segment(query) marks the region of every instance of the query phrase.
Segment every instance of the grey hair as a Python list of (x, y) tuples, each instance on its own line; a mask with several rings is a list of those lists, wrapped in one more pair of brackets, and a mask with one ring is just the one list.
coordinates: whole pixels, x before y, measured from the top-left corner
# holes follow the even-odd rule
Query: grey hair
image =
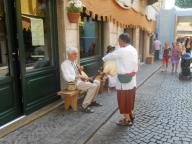
[(67, 54), (70, 54), (74, 52), (78, 53), (78, 49), (74, 47), (71, 47), (66, 49)]
[(120, 39), (124, 42), (128, 44), (131, 42), (130, 37), (128, 33), (122, 33), (121, 35), (120, 33), (119, 39)]

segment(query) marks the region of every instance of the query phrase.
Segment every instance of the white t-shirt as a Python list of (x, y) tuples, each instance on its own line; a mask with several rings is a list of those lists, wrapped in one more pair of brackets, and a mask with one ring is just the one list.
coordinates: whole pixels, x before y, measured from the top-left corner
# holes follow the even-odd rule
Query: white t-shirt
[[(109, 54), (103, 57), (103, 61), (105, 62), (111, 60), (116, 60), (117, 66), (117, 74), (125, 74), (133, 72), (137, 72), (138, 70), (138, 55), (136, 50), (133, 46), (129, 45), (128, 46), (121, 48), (120, 48)], [(126, 84), (121, 84), (117, 78), (116, 89), (121, 90), (121, 89), (124, 90), (134, 89), (132, 88), (136, 87), (136, 76), (133, 76), (132, 81)]]

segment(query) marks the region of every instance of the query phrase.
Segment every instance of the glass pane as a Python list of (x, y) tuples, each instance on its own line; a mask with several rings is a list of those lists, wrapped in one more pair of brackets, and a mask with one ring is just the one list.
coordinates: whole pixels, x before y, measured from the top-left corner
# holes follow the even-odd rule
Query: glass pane
[(97, 22), (91, 20), (87, 21), (87, 19), (84, 19), (84, 21), (81, 21), (80, 26), (80, 58), (82, 58), (98, 55), (99, 53), (98, 49), (97, 48), (97, 36), (98, 26)]
[(51, 48), (50, 27), (50, 20), (49, 9), (48, 0), (29, 0), (31, 1), (25, 0), (21, 0), (21, 5), (22, 23), (24, 42), (25, 51), (26, 67), (26, 71), (37, 69), (43, 67), (49, 66), (51, 63), (52, 56), (51, 52), (52, 52)]
[(4, 5), (4, 1), (2, 0), (0, 0), (0, 77), (9, 75), (8, 62), (8, 51), (6, 35), (6, 25), (5, 20)]

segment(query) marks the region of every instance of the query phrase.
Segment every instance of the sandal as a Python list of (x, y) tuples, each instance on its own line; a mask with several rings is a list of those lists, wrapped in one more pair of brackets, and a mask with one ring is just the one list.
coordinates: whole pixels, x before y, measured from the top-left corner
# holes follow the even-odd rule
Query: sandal
[(133, 122), (135, 118), (136, 117), (132, 114), (128, 115), (130, 116), (130, 120)]
[(88, 113), (94, 113), (94, 110), (89, 107), (87, 107), (85, 108), (83, 107), (81, 108), (83, 112)]
[(123, 118), (121, 119), (116, 123), (120, 123), (124, 122), (125, 118)]
[(134, 123), (130, 120), (125, 118), (120, 120), (115, 124), (122, 126), (132, 126), (133, 124)]

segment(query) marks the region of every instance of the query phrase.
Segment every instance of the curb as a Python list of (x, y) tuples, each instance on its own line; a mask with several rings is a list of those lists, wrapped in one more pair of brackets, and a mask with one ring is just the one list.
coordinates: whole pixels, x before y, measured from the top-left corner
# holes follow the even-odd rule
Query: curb
[(63, 100), (61, 99), (58, 100), (48, 105), (29, 115), (25, 116), (25, 115), (20, 118), (22, 119), (18, 118), (18, 121), (13, 122), (9, 122), (11, 123), (7, 125), (9, 126), (3, 127), (5, 128), (0, 129), (0, 139), (4, 137), (12, 132), (16, 131), (16, 130), (25, 126), (42, 117), (48, 113), (54, 110), (58, 107), (63, 104)]

